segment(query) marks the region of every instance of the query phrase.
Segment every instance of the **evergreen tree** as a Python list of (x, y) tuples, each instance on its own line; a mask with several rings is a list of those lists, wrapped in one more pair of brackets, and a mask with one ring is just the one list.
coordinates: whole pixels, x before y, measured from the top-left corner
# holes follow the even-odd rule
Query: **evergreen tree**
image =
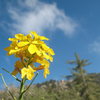
[(71, 89), (75, 92), (76, 92), (76, 95), (81, 97), (82, 99), (83, 100), (95, 100), (95, 98), (93, 94), (94, 91), (92, 86), (94, 85), (92, 84), (91, 83), (92, 79), (89, 77), (88, 76), (88, 75), (85, 69), (83, 68), (86, 66), (91, 64), (87, 62), (89, 61), (87, 59), (83, 59), (81, 60), (79, 56), (77, 55), (79, 54), (75, 54), (75, 56), (76, 60), (72, 60), (68, 61), (68, 64), (74, 64), (75, 66), (76, 67), (72, 68), (72, 76), (73, 80), (70, 85)]

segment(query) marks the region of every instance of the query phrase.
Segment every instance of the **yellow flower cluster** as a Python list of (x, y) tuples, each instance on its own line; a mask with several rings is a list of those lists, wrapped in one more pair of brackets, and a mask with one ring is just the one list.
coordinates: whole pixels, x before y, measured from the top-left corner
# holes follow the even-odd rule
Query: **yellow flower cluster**
[[(43, 36), (39, 36), (36, 32), (30, 32), (30, 33), (26, 35), (22, 34), (17, 34), (16, 33), (15, 38), (9, 38), (8, 40), (12, 42), (9, 47), (5, 48), (6, 51), (8, 51), (7, 55), (16, 55), (14, 56), (20, 58), (20, 60), (16, 61), (15, 66), (15, 68), (13, 72), (11, 73), (14, 75), (18, 74), (19, 73), (20, 73), (22, 78), (26, 77), (29, 81), (30, 80), (34, 77), (34, 72), (36, 72), (38, 70), (44, 70), (44, 74), (43, 72), (45, 79), (46, 77), (50, 72), (49, 71), (50, 62), (47, 60), (53, 61), (53, 59), (52, 55), (55, 55), (54, 51), (49, 47), (47, 46), (43, 40), (49, 40), (49, 39)], [(40, 65), (36, 67), (35, 64), (35, 63), (39, 63)]]

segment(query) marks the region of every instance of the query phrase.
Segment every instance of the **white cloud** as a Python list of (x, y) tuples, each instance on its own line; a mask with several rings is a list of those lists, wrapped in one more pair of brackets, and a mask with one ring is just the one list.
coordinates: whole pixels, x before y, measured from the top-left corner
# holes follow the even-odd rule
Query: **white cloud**
[(100, 54), (100, 41), (94, 41), (89, 47), (91, 51), (96, 53)]
[(11, 28), (11, 31), (13, 28), (14, 32), (20, 32), (25, 33), (30, 31), (33, 30), (39, 33), (44, 33), (46, 31), (52, 31), (52, 32), (56, 30), (59, 30), (63, 32), (61, 33), (64, 33), (69, 36), (74, 34), (78, 25), (75, 21), (64, 13), (65, 12), (57, 8), (56, 4), (50, 4), (42, 2), (38, 0), (18, 0), (18, 6), (12, 6), (11, 4), (8, 10), (10, 17), (13, 21), (14, 22), (10, 24)]

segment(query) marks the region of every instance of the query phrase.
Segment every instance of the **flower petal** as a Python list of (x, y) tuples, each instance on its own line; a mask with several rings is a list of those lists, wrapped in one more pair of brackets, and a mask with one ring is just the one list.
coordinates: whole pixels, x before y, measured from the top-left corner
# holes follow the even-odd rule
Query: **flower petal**
[(21, 76), (22, 74), (21, 78), (24, 78), (27, 74), (27, 68), (23, 68), (21, 71)]
[(20, 42), (16, 45), (19, 47), (22, 47), (28, 45), (30, 43), (28, 42)]
[(30, 44), (28, 48), (29, 53), (32, 54), (34, 54), (37, 50), (38, 52), (38, 47), (37, 49), (36, 45)]

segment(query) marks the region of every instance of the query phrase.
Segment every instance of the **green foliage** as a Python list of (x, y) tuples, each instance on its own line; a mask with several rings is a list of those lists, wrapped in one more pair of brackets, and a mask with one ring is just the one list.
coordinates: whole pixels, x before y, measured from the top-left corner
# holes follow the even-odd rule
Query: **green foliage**
[[(80, 92), (77, 90), (79, 90), (83, 89), (82, 85), (80, 89), (76, 89), (79, 88), (80, 85), (72, 86), (74, 85), (73, 81), (58, 81), (52, 80), (44, 82), (44, 83), (33, 85), (31, 87), (25, 94), (24, 96), (24, 100), (99, 100), (100, 98), (100, 87), (99, 83), (95, 82), (100, 79), (100, 77), (99, 73), (98, 75), (96, 74), (97, 75), (93, 74), (90, 74), (86, 76), (93, 78), (93, 80), (95, 79), (95, 76), (99, 78), (99, 79), (96, 79), (95, 81), (92, 82), (94, 83), (90, 82), (88, 88), (89, 90), (90, 88), (89, 93), (92, 95), (86, 95), (86, 92), (85, 92), (83, 96), (80, 96)], [(4, 90), (0, 92), (0, 100), (12, 100), (9, 94), (6, 90)], [(14, 87), (10, 87), (11, 92), (15, 94), (13, 95), (17, 97), (18, 96), (18, 92), (19, 88), (17, 88), (13, 86)], [(87, 96), (87, 98), (83, 98), (85, 97)], [(85, 90), (84, 88), (84, 91), (87, 91)], [(5, 99), (2, 99), (3, 98)]]
[(75, 53), (76, 60), (72, 60), (67, 62), (70, 64), (74, 64), (75, 66), (76, 67), (72, 68), (72, 74), (71, 79), (72, 77), (72, 82), (70, 84), (70, 89), (74, 91), (73, 93), (76, 94), (76, 95), (84, 100), (97, 100), (96, 97), (97, 99), (97, 95), (94, 94), (98, 94), (96, 92), (97, 88), (98, 90), (97, 85), (94, 78), (87, 74), (87, 71), (83, 68), (86, 66), (90, 64), (87, 59), (83, 59), (81, 60), (79, 56), (76, 54)]
[[(24, 96), (24, 100), (99, 100), (100, 98), (100, 73), (94, 73), (88, 74), (86, 70), (83, 68), (88, 65), (89, 65), (88, 60), (84, 59), (81, 60), (79, 56), (76, 53), (75, 56), (76, 60), (74, 60), (68, 61), (69, 64), (73, 64), (76, 66), (71, 69), (72, 75), (65, 76), (67, 80), (58, 81), (52, 80), (44, 82), (44, 83), (33, 85), (29, 89), (25, 94)], [(12, 100), (11, 96), (7, 92), (7, 90), (3, 90), (1, 91), (0, 92), (0, 100)], [(16, 97), (18, 97), (18, 94), (19, 88), (17, 88), (11, 85), (10, 90), (14, 95)], [(26, 87), (27, 89), (27, 86)]]

